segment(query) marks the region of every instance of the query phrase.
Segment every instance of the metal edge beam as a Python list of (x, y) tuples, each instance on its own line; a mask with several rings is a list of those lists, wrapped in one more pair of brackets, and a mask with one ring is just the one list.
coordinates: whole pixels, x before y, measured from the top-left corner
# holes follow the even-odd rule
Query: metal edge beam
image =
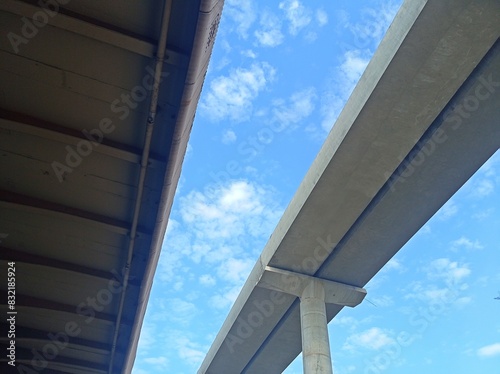
[[(165, 176), (155, 227), (153, 232), (150, 253), (147, 263), (136, 312), (136, 319), (132, 329), (130, 342), (127, 348), (123, 373), (131, 373), (139, 341), (139, 338), (154, 277), (166, 231), (168, 220), (180, 174), (182, 162), (185, 154), (190, 132), (194, 117), (194, 111), (198, 102), (202, 84), (204, 80), (208, 63), (213, 48), (215, 36), (218, 28), (217, 22), (212, 30), (209, 17), (198, 19), (193, 47), (192, 56), (189, 63), (188, 76), (184, 86), (182, 103), (174, 130), (174, 139)], [(211, 5), (208, 13), (220, 16), (225, 0), (201, 0), (198, 17), (207, 11), (207, 6)], [(212, 32), (212, 43), (207, 43)], [(201, 65), (206, 59), (207, 65)]]

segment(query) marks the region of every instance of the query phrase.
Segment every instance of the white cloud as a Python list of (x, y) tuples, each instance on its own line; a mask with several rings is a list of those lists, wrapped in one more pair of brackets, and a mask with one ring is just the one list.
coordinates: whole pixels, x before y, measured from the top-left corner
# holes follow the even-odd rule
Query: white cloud
[(459, 295), (469, 287), (465, 280), (470, 276), (471, 272), (467, 264), (460, 264), (447, 258), (441, 258), (433, 261), (427, 266), (423, 270), (426, 275), (426, 280), (414, 282), (410, 286), (410, 291), (405, 295), (405, 299), (413, 299), (422, 301), (428, 303), (433, 303), (462, 306), (470, 302), (470, 296)]
[(373, 319), (373, 316), (366, 317), (360, 320), (357, 319), (351, 316), (337, 316), (331, 321), (335, 325), (339, 325), (343, 327), (353, 331), (357, 329), (360, 325), (372, 323)]
[(167, 307), (165, 311), (166, 313), (168, 310), (170, 320), (176, 323), (184, 325), (188, 325), (190, 321), (194, 318), (198, 311), (195, 305), (182, 299), (178, 298), (168, 300)]
[(210, 298), (210, 302), (211, 306), (217, 309), (222, 309), (220, 310), (228, 309), (235, 301), (239, 294), (241, 289), (241, 285), (237, 285), (239, 286), (227, 287), (221, 291)]
[(195, 367), (199, 366), (205, 357), (205, 353), (202, 349), (201, 345), (189, 339), (183, 332), (179, 331), (174, 331), (169, 339), (177, 351), (179, 358), (183, 360), (191, 366)]
[(455, 203), (452, 199), (451, 199), (446, 202), (438, 212), (438, 217), (442, 220), (446, 220), (457, 214), (459, 210), (458, 206)]
[(222, 136), (222, 142), (225, 144), (229, 144), (234, 143), (237, 139), (237, 137), (234, 131), (230, 129), (226, 131), (225, 131), (223, 135)]
[(452, 242), (451, 244), (453, 249), (457, 249), (461, 247), (466, 249), (473, 250), (479, 250), (484, 248), (484, 247), (478, 240), (472, 241), (464, 236), (463, 236), (458, 239)]
[(286, 18), (289, 22), (289, 31), (291, 35), (296, 35), (305, 27), (312, 21), (311, 12), (309, 8), (304, 7), (300, 1), (296, 0), (286, 0), (279, 3), (279, 8), (283, 10)]
[(167, 357), (163, 356), (158, 356), (160, 357), (149, 357), (144, 359), (144, 362), (148, 363), (148, 364), (156, 366), (157, 369), (164, 369), (168, 367), (168, 363), (169, 361)]
[(321, 112), (323, 116), (323, 120), (321, 126), (324, 131), (329, 132), (344, 106), (349, 96), (354, 88), (369, 62), (370, 54), (365, 51), (355, 50), (351, 50), (344, 53), (341, 64), (337, 67), (335, 76), (328, 83), (330, 87), (322, 94), (322, 103)]
[[(186, 253), (185, 248), (189, 247), (189, 238), (181, 229), (180, 223), (175, 218), (171, 217), (168, 223), (167, 230), (161, 252), (158, 267), (158, 279), (165, 282), (170, 282), (182, 280), (182, 274), (184, 271), (182, 264), (182, 258)], [(178, 248), (181, 250), (172, 251), (171, 248)]]
[(353, 351), (359, 348), (363, 348), (373, 350), (378, 350), (394, 342), (394, 339), (389, 336), (387, 332), (377, 327), (373, 327), (360, 333), (353, 334), (347, 338), (346, 342), (343, 347), (343, 349)]
[(498, 174), (496, 170), (497, 165), (500, 164), (500, 152), (496, 152), (491, 158), (486, 161), (482, 167), (481, 166), (480, 172), (484, 174), (486, 177), (498, 180), (497, 176)]
[(483, 357), (491, 357), (500, 355), (500, 343), (495, 343), (490, 345), (489, 345), (479, 348), (477, 351), (478, 356)]
[(354, 37), (354, 41), (351, 47), (345, 52), (342, 60), (335, 70), (332, 76), (327, 81), (328, 85), (322, 95), (322, 102), (321, 111), (323, 118), (321, 125), (322, 130), (326, 132), (330, 131), (361, 75), (365, 69), (371, 57), (397, 11), (398, 6), (391, 1), (388, 4), (384, 2), (381, 9), (365, 9), (363, 12), (363, 21), (356, 23), (350, 23), (348, 14), (344, 12), (340, 12), (338, 16), (340, 24), (346, 29), (350, 30)]
[(372, 301), (377, 307), (388, 307), (393, 305), (394, 303), (392, 297), (385, 295), (382, 296), (373, 298)]
[(457, 307), (462, 307), (471, 303), (472, 302), (472, 298), (468, 296), (463, 296), (465, 297), (460, 297), (455, 301), (455, 305), (459, 306)]
[(142, 327), (140, 333), (139, 344), (141, 348), (141, 351), (147, 352), (152, 348), (156, 346), (156, 340), (154, 330), (155, 332), (155, 327), (153, 324), (145, 322)]
[(491, 180), (487, 179), (480, 179), (473, 187), (473, 195), (477, 197), (485, 197), (491, 194), (494, 190), (495, 186), (493, 182)]
[(431, 227), (429, 223), (426, 223), (418, 232), (418, 234), (423, 235), (430, 234), (432, 231)]
[(316, 32), (310, 31), (309, 32), (308, 31), (304, 37), (304, 38), (307, 42), (311, 43), (315, 41), (317, 39), (318, 35)]
[(144, 370), (142, 369), (138, 369), (136, 364), (133, 368), (133, 369), (132, 373), (135, 374), (150, 374), (149, 371)]
[(360, 51), (355, 50), (351, 51), (347, 51), (344, 56), (344, 60), (340, 67), (341, 72), (345, 78), (345, 82), (352, 88), (346, 88), (346, 93), (350, 93), (366, 68), (369, 62), (370, 58), (367, 54), (362, 54), (364, 53)]
[(350, 316), (340, 316), (342, 317), (337, 317), (332, 320), (332, 322), (334, 325), (336, 324), (344, 326), (355, 326), (359, 323), (358, 322), (354, 317)]
[(452, 261), (447, 258), (441, 258), (431, 262), (430, 266), (427, 269), (427, 274), (430, 279), (436, 279), (436, 278), (444, 280), (448, 285), (456, 285), (470, 275), (471, 272), (467, 265), (459, 265), (457, 261)]
[(319, 26), (321, 27), (327, 24), (328, 22), (328, 14), (323, 10), (322, 9), (318, 9), (316, 12), (316, 18)]
[(317, 96), (314, 88), (310, 87), (300, 91), (293, 93), (287, 102), (280, 100), (276, 101), (272, 110), (273, 116), (272, 121), (279, 125), (274, 128), (281, 130), (290, 127), (290, 125), (298, 124), (310, 115), (314, 109)]
[(198, 238), (214, 239), (229, 238), (236, 238), (241, 235), (246, 234), (255, 237), (259, 236), (270, 229), (270, 223), (275, 222), (278, 217), (278, 211), (273, 210), (277, 207), (272, 202), (270, 192), (258, 185), (244, 180), (232, 181), (225, 185), (209, 186), (203, 192), (193, 191), (184, 197), (180, 198), (181, 214), (184, 221), (191, 226)]
[(209, 91), (205, 95), (205, 99), (201, 101), (200, 107), (208, 116), (211, 120), (218, 121), (227, 118), (236, 122), (247, 120), (252, 110), (252, 102), (258, 95), (274, 77), (275, 73), (275, 69), (267, 63), (263, 62), (261, 63), (254, 63), (248, 68), (238, 68), (233, 70), (226, 76), (220, 76), (212, 80), (209, 85)]
[(392, 259), (388, 261), (384, 267), (384, 269), (391, 270), (396, 270), (400, 272), (404, 271), (404, 268), (400, 261), (394, 258), (392, 258)]
[(257, 58), (257, 54), (251, 49), (249, 49), (242, 51), (241, 54), (246, 57), (253, 59)]
[[(247, 277), (265, 243), (281, 215), (283, 210), (276, 198), (276, 192), (271, 188), (244, 180), (231, 180), (223, 183), (210, 185), (202, 190), (193, 190), (187, 194), (178, 198), (178, 211), (173, 213), (178, 218), (170, 229), (166, 241), (166, 246), (159, 263), (159, 279), (169, 282), (184, 278), (198, 279), (201, 285), (212, 286), (220, 281), (222, 286), (217, 296), (212, 298), (211, 306), (224, 307), (233, 301)], [(187, 308), (180, 314), (191, 316), (197, 313), (190, 305), (180, 304), (176, 308)], [(197, 277), (189, 273), (194, 263), (202, 267), (203, 275)]]
[(262, 14), (260, 20), (260, 24), (261, 28), (255, 31), (254, 34), (258, 42), (261, 46), (268, 47), (274, 47), (280, 45), (284, 40), (284, 36), (281, 31), (281, 20), (274, 14), (266, 10)]
[(354, 24), (347, 22), (346, 26), (352, 33), (355, 37), (356, 48), (361, 49), (367, 48), (374, 49), (380, 42), (395, 16), (399, 8), (399, 5), (393, 1), (385, 1), (381, 3), (382, 8), (378, 9), (371, 8), (369, 9), (363, 9), (361, 15), (362, 21)]
[(257, 17), (257, 11), (254, 6), (254, 2), (251, 0), (226, 0), (225, 4), (225, 8), (223, 14), (228, 16), (237, 25), (236, 29), (239, 36), (243, 38), (247, 38), (248, 34), (248, 30), (250, 29)]
[(489, 208), (475, 213), (471, 217), (477, 220), (483, 220), (491, 216), (495, 209), (493, 208)]
[(221, 265), (218, 269), (218, 275), (220, 279), (230, 282), (234, 284), (242, 284), (247, 278), (251, 270), (255, 263), (255, 261), (247, 258), (245, 259), (229, 258), (221, 264)]
[(212, 276), (208, 274), (203, 274), (205, 275), (200, 276), (199, 280), (200, 284), (207, 286), (212, 286), (216, 284), (216, 279)]

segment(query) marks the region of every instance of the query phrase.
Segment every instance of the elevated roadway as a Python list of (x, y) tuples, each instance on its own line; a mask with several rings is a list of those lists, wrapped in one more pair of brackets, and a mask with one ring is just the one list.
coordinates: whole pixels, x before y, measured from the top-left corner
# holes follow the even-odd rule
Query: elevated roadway
[(500, 22), (500, 2), (492, 0), (407, 0), (403, 4), (344, 108), (316, 158), (274, 231), (228, 315), (199, 370), (198, 374), (241, 373), (281, 373), (303, 351), (305, 373), (331, 373), (331, 365), (326, 326), (345, 306), (355, 306), (363, 300), (365, 285), (473, 174), (500, 147)]

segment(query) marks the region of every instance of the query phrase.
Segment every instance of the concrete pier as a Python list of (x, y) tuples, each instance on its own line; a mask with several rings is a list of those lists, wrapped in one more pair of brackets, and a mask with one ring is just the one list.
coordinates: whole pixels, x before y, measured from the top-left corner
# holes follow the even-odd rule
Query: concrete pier
[(320, 282), (312, 281), (306, 286), (300, 299), (300, 307), (302, 344), (303, 362), (304, 374), (333, 374), (328, 335), (326, 310), (325, 301), (325, 290), (323, 286)]

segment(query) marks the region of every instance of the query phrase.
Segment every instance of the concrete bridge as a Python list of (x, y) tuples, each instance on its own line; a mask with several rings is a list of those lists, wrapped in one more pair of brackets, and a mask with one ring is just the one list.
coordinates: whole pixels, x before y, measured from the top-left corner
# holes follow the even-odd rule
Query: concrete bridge
[(302, 351), (305, 373), (332, 373), (327, 325), (345, 306), (354, 307), (362, 301), (366, 293), (363, 287), (500, 146), (500, 2), (492, 0), (406, 0), (340, 115), (326, 141), (265, 247), (199, 370), (198, 374), (243, 373), (281, 373)]

